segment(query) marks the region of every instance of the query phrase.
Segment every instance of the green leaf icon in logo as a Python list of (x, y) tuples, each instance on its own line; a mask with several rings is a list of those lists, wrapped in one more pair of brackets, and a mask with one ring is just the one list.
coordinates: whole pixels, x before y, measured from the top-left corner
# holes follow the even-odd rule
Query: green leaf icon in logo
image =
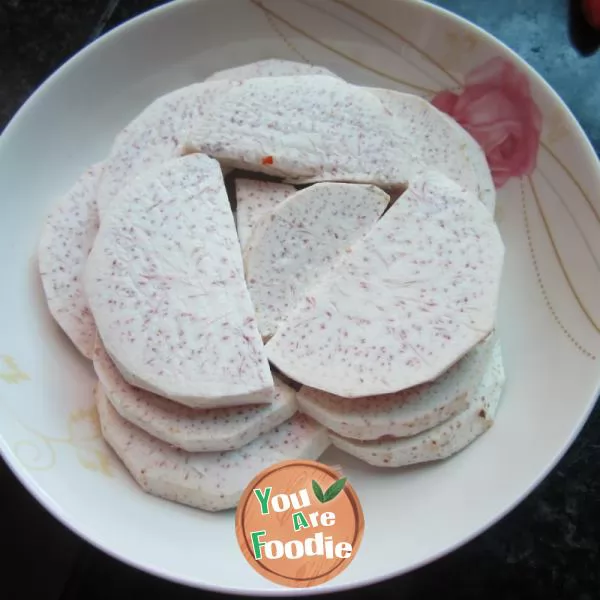
[(317, 499), (322, 503), (326, 503), (332, 500), (340, 494), (343, 489), (347, 480), (346, 476), (334, 482), (324, 493), (320, 485), (316, 481), (312, 480), (312, 485), (313, 491)]
[(312, 488), (315, 495), (319, 502), (323, 503), (325, 502), (323, 490), (322, 489), (317, 481), (313, 480), (312, 483)]

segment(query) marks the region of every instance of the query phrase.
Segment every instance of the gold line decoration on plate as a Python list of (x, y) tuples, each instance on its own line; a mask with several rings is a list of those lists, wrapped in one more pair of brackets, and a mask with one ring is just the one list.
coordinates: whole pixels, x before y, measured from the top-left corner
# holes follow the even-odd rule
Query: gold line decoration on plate
[[(269, 15), (278, 22), (281, 23), (310, 41), (355, 65), (372, 73), (408, 88), (419, 91), (424, 94), (431, 95), (435, 93), (435, 89), (416, 84), (383, 71), (369, 65), (363, 61), (354, 57), (348, 53), (337, 48), (329, 43), (322, 40), (291, 22), (279, 13), (268, 7), (260, 0), (248, 0), (257, 7), (262, 10), (265, 15)], [(285, 41), (290, 45), (293, 44), (284, 36)], [(398, 58), (403, 58), (398, 54)]]
[(551, 242), (554, 253), (561, 269), (567, 281), (569, 286), (573, 291), (576, 301), (590, 323), (599, 334), (600, 332), (600, 328), (593, 318), (580, 296), (576, 292), (575, 288), (559, 252), (545, 212), (538, 193), (537, 189), (531, 176), (527, 177), (531, 189), (546, 231)]
[(551, 157), (555, 160), (579, 191), (593, 212), (598, 224), (600, 224), (600, 213), (598, 209), (592, 201), (589, 195), (585, 191), (569, 167), (560, 159), (552, 148), (546, 143), (542, 141), (541, 145), (543, 149), (547, 151)]
[(255, 4), (260, 8), (265, 16), (268, 23), (271, 29), (281, 38), (291, 51), (295, 54), (300, 58), (302, 62), (312, 65), (311, 61), (301, 52), (298, 49), (289, 39), (283, 32), (280, 28), (273, 14), (267, 11), (263, 7), (256, 3)]
[(596, 361), (596, 355), (591, 352), (578, 342), (574, 336), (567, 328), (557, 313), (553, 304), (549, 296), (541, 275), (540, 269), (532, 238), (531, 229), (526, 197), (525, 181), (522, 177), (520, 181), (521, 193), (521, 199), (523, 219), (525, 227), (529, 251), (537, 282), (541, 292), (545, 305), (560, 329), (569, 341), (581, 353), (592, 360)]
[(13, 416), (22, 427), (31, 434), (33, 438), (16, 441), (13, 449), (16, 455), (26, 468), (36, 471), (46, 471), (52, 468), (56, 463), (57, 449), (63, 445), (74, 449), (78, 461), (83, 468), (111, 477), (113, 473), (112, 466), (112, 459), (107, 451), (101, 435), (98, 418), (95, 405), (87, 408), (73, 410), (68, 416), (67, 429), (68, 436), (62, 437), (53, 437), (40, 432)]
[[(333, 3), (329, 3), (318, 0), (315, 3), (308, 0), (296, 0), (296, 2), (310, 9), (312, 9), (332, 18), (365, 37), (393, 53), (398, 53), (394, 46), (386, 42), (381, 38), (352, 23), (349, 19), (336, 14), (324, 7), (332, 7)], [(433, 85), (437, 87), (446, 85), (446, 83), (430, 73), (425, 73), (419, 65), (414, 60), (409, 52), (404, 52), (399, 56), (413, 68), (424, 74), (427, 78), (431, 80)], [(405, 46), (400, 49), (408, 48), (412, 52), (420, 54), (417, 48), (409, 40), (402, 39), (401, 42)], [(426, 93), (431, 94), (435, 93), (433, 88)], [(405, 81), (404, 85), (413, 85)], [(387, 75), (388, 78), (392, 76)]]
[(570, 207), (569, 203), (568, 203), (557, 189), (552, 181), (545, 173), (538, 169), (537, 171), (546, 184), (553, 192), (559, 200), (573, 222), (578, 231), (581, 238), (595, 265), (599, 275), (600, 275), (600, 261), (597, 257), (584, 231)]
[(29, 375), (20, 369), (15, 359), (9, 355), (0, 355), (0, 380), (8, 384), (15, 385), (30, 380)]
[[(85, 469), (98, 472), (108, 476), (112, 476), (112, 461), (110, 455), (107, 451), (101, 434), (98, 416), (95, 405), (75, 409), (68, 415), (66, 436), (58, 437), (50, 436), (27, 424), (4, 403), (3, 410), (32, 436), (14, 443), (13, 448), (14, 453), (26, 468), (36, 471), (46, 471), (50, 469), (56, 464), (57, 454), (57, 449), (62, 446), (67, 446), (74, 449), (79, 462)], [(30, 376), (21, 369), (14, 357), (7, 355), (0, 355), (0, 381), (11, 386), (31, 380)], [(90, 398), (94, 397), (90, 390)]]
[(334, 3), (344, 7), (358, 14), (372, 23), (377, 25), (397, 38), (405, 44), (420, 54), (425, 60), (434, 65), (440, 70), (457, 85), (461, 86), (461, 82), (439, 61), (419, 47), (405, 36), (361, 9), (344, 0), (330, 0)]

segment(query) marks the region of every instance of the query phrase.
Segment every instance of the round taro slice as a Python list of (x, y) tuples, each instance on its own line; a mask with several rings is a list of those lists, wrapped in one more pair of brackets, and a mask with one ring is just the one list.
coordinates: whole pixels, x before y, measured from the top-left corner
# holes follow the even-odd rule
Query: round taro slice
[(69, 191), (64, 195), (52, 209), (45, 221), (38, 247), (38, 261), (42, 284), (50, 312), (61, 328), (81, 353), (88, 358), (92, 357), (96, 330), (95, 323), (84, 292), (82, 278), (88, 256), (96, 236), (99, 225), (96, 196), (99, 181), (103, 168), (103, 164), (96, 164), (84, 172)]
[(254, 311), (244, 279), (242, 258), (233, 217), (219, 164), (207, 156), (196, 154), (170, 161), (136, 178), (126, 187), (104, 216), (85, 270), (85, 290), (103, 346), (123, 376), (129, 383), (194, 408), (211, 408), (268, 402), (265, 392), (272, 390), (273, 382), (255, 320)]
[(297, 410), (296, 391), (274, 376), (274, 390), (266, 393), (270, 402), (258, 405), (210, 409), (195, 409), (173, 402), (142, 389), (131, 386), (125, 381), (100, 344), (96, 345), (94, 357), (94, 368), (109, 400), (120, 416), (158, 439), (189, 452), (222, 451), (241, 447), (292, 417)]
[(333, 77), (337, 77), (332, 72), (323, 67), (306, 64), (293, 61), (278, 59), (266, 59), (260, 61), (219, 71), (208, 77), (205, 81), (234, 80), (241, 80), (260, 77), (271, 77), (311, 75), (327, 75)]
[(296, 395), (301, 410), (338, 435), (359, 440), (376, 440), (385, 436), (399, 437), (412, 436), (432, 428), (463, 411), (468, 407), (479, 387), (496, 343), (496, 334), (491, 334), (435, 381), (387, 395), (358, 398), (341, 398), (313, 388), (302, 387)]
[(331, 434), (332, 443), (341, 450), (373, 466), (386, 467), (401, 467), (448, 458), (460, 452), (488, 430), (493, 424), (502, 395), (505, 377), (501, 354), (500, 345), (496, 344), (493, 356), (483, 379), (467, 409), (441, 424), (413, 437), (365, 442), (344, 438), (336, 434)]
[(302, 297), (310, 290), (345, 251), (369, 232), (388, 206), (390, 197), (380, 189), (370, 185), (338, 183), (319, 183), (297, 192), (289, 197), (264, 218), (265, 223), (260, 228), (258, 239), (252, 238), (245, 256), (245, 266), (248, 288), (255, 307), (259, 329), (263, 338), (273, 335)]
[(265, 224), (269, 221), (263, 218), (268, 215), (287, 198), (296, 192), (296, 188), (290, 185), (266, 181), (237, 178), (235, 184), (237, 206), (236, 211), (236, 225), (243, 254), (247, 253), (251, 238), (260, 236)]
[(494, 330), (504, 253), (503, 242), (492, 215), (477, 198), (440, 173), (431, 172), (417, 178), (376, 224), (368, 235), (352, 247), (335, 266), (334, 270), (309, 292), (266, 345), (269, 360), (282, 372), (298, 383), (340, 396), (352, 398), (392, 393), (434, 380), (490, 334)]
[(386, 89), (370, 89), (395, 117), (409, 124), (416, 151), (422, 158), (421, 164), (424, 170), (437, 170), (476, 195), (493, 215), (495, 207), (496, 193), (490, 169), (483, 150), (470, 134), (453, 119), (424, 99), (414, 95)]
[(245, 488), (258, 472), (281, 461), (294, 459), (317, 460), (330, 444), (326, 430), (304, 415), (298, 414), (240, 449), (223, 452), (188, 453), (173, 447), (151, 436), (122, 418), (109, 402), (101, 385), (96, 386), (96, 399), (102, 434), (139, 486), (147, 493), (174, 502), (209, 511), (227, 510), (236, 506)]

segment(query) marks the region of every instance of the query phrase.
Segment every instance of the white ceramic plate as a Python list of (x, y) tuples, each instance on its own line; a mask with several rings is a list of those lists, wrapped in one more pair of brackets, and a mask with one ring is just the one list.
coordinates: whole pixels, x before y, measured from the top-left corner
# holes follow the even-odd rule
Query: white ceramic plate
[[(337, 579), (311, 592), (348, 588), (406, 572), (449, 551), (481, 532), (519, 502), (544, 476), (571, 443), (592, 408), (600, 379), (600, 217), (600, 172), (596, 156), (572, 115), (542, 79), (504, 46), (474, 26), (428, 4), (414, 0), (286, 1), (216, 0), (175, 1), (119, 28), (77, 55), (42, 86), (3, 133), (0, 143), (0, 241), (3, 289), (0, 302), (0, 450), (23, 483), (55, 516), (92, 543), (126, 562), (177, 582), (219, 590), (262, 594), (291, 592), (264, 581), (245, 561), (235, 542), (233, 513), (211, 515), (158, 500), (140, 491), (101, 442), (92, 403), (93, 370), (58, 330), (45, 308), (37, 273), (35, 251), (42, 220), (54, 199), (67, 190), (81, 171), (106, 155), (114, 135), (156, 96), (202, 79), (216, 70), (270, 57), (304, 60), (327, 67), (353, 82), (411, 91), (430, 98), (448, 88), (462, 96), (454, 109), (467, 127), (494, 105), (499, 120), (491, 131), (502, 139), (511, 121), (513, 138), (494, 150), (490, 131), (472, 130), (485, 138), (494, 172), (509, 178), (499, 190), (497, 216), (507, 248), (499, 321), (508, 381), (496, 426), (470, 448), (447, 462), (401, 471), (378, 471), (331, 451), (323, 461), (341, 464), (362, 500), (366, 521), (365, 539), (354, 563)], [(447, 95), (443, 104), (448, 111), (454, 103)]]

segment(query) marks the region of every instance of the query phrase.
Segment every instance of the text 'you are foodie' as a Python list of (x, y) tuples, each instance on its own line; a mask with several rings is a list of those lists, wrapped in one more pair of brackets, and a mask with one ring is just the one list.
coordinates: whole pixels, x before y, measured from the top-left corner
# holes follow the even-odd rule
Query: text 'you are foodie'
[(236, 518), (236, 534), (242, 551), (246, 559), (255, 570), (272, 582), (289, 587), (310, 587), (323, 584), (340, 574), (352, 561), (361, 543), (364, 527), (364, 517), (357, 497), (349, 482), (332, 468), (313, 461), (285, 461), (263, 471), (248, 486), (238, 507)]

